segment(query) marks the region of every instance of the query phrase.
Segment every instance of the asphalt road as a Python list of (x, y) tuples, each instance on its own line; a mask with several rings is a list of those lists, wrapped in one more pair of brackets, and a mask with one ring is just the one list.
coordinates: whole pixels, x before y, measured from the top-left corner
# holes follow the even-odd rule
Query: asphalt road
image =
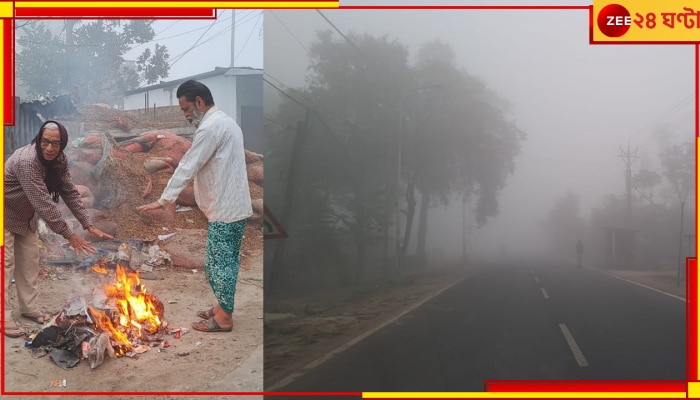
[(619, 280), (599, 272), (568, 265), (541, 262), (528, 264), (522, 262), (488, 265), (428, 302), (295, 380), (279, 391), (484, 391), (484, 380), (512, 379), (545, 380), (685, 380), (685, 303), (675, 298)]

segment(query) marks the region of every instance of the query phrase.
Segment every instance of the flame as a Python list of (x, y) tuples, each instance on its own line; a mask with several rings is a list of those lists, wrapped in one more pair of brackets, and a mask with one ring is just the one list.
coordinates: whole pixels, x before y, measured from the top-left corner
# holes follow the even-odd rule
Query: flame
[(162, 326), (161, 316), (162, 312), (162, 304), (153, 296), (146, 293), (146, 289), (140, 282), (138, 273), (127, 273), (125, 269), (117, 264), (116, 273), (116, 282), (112, 285), (104, 285), (107, 296), (114, 299), (116, 307), (115, 314), (112, 318), (103, 312), (90, 307), (90, 311), (95, 317), (98, 328), (111, 333), (113, 338), (119, 346), (118, 353), (126, 352), (132, 348), (136, 339), (145, 339), (146, 333), (155, 334)]
[(101, 267), (97, 265), (94, 265), (92, 268), (93, 271), (102, 274), (107, 274), (107, 270), (106, 269)]

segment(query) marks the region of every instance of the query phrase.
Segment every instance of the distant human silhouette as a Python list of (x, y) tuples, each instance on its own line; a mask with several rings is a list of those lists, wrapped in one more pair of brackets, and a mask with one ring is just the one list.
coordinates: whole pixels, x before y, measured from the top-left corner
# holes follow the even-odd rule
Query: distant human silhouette
[(583, 246), (582, 242), (579, 238), (576, 245), (577, 261), (578, 268), (581, 268), (582, 264), (582, 258), (584, 249)]

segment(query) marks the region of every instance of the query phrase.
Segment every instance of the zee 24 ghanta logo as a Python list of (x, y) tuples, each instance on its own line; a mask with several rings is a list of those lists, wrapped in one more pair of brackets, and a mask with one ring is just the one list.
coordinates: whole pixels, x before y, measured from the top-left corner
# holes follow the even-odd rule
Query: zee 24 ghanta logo
[(634, 23), (639, 29), (652, 30), (656, 28), (673, 29), (677, 27), (683, 29), (700, 29), (700, 11), (695, 11), (691, 8), (687, 7), (683, 7), (683, 12), (663, 12), (657, 13), (651, 12), (631, 14), (624, 6), (617, 4), (609, 4), (602, 8), (597, 17), (597, 24), (600, 31), (608, 37), (615, 38), (625, 35)]
[(599, 28), (602, 33), (609, 37), (619, 37), (625, 34), (629, 30), (631, 23), (631, 16), (628, 10), (623, 6), (616, 4), (610, 4), (602, 8), (598, 15), (597, 22)]

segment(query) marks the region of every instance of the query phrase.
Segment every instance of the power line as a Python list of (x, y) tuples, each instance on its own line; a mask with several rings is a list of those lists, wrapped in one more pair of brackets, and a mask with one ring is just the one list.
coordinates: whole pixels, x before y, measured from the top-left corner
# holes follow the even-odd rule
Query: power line
[(278, 79), (272, 76), (267, 72), (264, 71), (263, 74), (274, 80), (281, 86), (285, 87), (288, 91), (292, 91), (296, 93), (296, 95), (312, 105), (315, 110), (319, 110), (330, 116), (340, 120), (345, 120), (345, 118), (337, 116), (332, 112), (326, 109), (315, 101), (306, 96), (305, 93), (302, 92), (285, 84), (285, 83)]
[(266, 120), (270, 122), (278, 125), (284, 128), (289, 129), (293, 129), (293, 127), (289, 125), (283, 123), (268, 117), (264, 116), (264, 120)]
[(263, 76), (263, 81), (273, 88), (275, 89), (281, 94), (304, 108), (309, 110), (313, 110), (314, 109), (300, 102), (300, 101), (294, 98), (288, 93), (277, 86), (264, 77)]
[(316, 10), (321, 17), (328, 22), (339, 35), (352, 47), (362, 55), (365, 59), (369, 60), (369, 59), (362, 50), (358, 48), (354, 42), (353, 42), (341, 31), (318, 9), (316, 9)]
[(218, 21), (214, 21), (206, 30), (197, 40), (191, 47), (176, 58), (173, 62), (169, 64), (169, 67), (171, 67), (180, 60), (188, 53), (196, 47), (199, 42), (206, 34)]
[(173, 26), (180, 22), (182, 22), (181, 20), (177, 20), (165, 28), (161, 31), (155, 34), (154, 37), (156, 37), (163, 33), (169, 29)]
[(684, 98), (669, 109), (660, 115), (655, 119), (645, 126), (655, 126), (664, 119), (669, 117), (685, 106), (691, 103), (694, 98), (694, 92)]
[[(148, 42), (144, 43), (145, 44), (169, 39), (177, 37), (194, 32), (204, 29), (206, 27), (201, 27), (185, 32), (164, 38), (154, 39)], [(249, 15), (245, 17), (240, 21), (238, 21), (236, 26), (242, 25), (243, 23), (247, 22), (253, 18), (246, 19), (248, 20), (242, 20), (249, 17), (250, 13)], [(229, 17), (221, 19), (216, 19), (215, 23), (228, 21), (233, 17), (229, 15)], [(178, 22), (183, 22), (181, 21), (175, 21)], [(164, 29), (161, 33), (165, 31)]]
[[(227, 27), (220, 31), (214, 34), (214, 35), (198, 44), (197, 47), (198, 47), (222, 35), (231, 31), (232, 28), (229, 24)], [(241, 27), (241, 26), (250, 21), (255, 17), (259, 17), (263, 13), (259, 13), (254, 15), (251, 14), (236, 21), (235, 28)], [(232, 18), (230, 17), (223, 20), (222, 21), (230, 20)]]
[(310, 51), (292, 32), (276, 14), (273, 10), (268, 11), (277, 19), (284, 28), (297, 42), (307, 53), (307, 54), (311, 52)]
[[(190, 51), (222, 35), (231, 31), (232, 27), (228, 26), (228, 27), (221, 31), (215, 34), (211, 37), (205, 40), (200, 43), (196, 43), (191, 48), (180, 54), (175, 56), (177, 60), (173, 61), (173, 64), (170, 64), (171, 66)], [(237, 21), (234, 28), (237, 28), (252, 20), (257, 17), (261, 16), (263, 12), (260, 12), (256, 14), (250, 14), (242, 20)], [(216, 21), (215, 23), (220, 22), (226, 21), (231, 19), (231, 17), (225, 19)], [(210, 25), (210, 27), (206, 30), (208, 30), (214, 25)], [(207, 33), (205, 32), (202, 36), (203, 36)], [(202, 29), (201, 27), (197, 30)]]
[(230, 32), (232, 28), (229, 25), (228, 27), (214, 34), (214, 35), (198, 44), (197, 47), (199, 47), (211, 41), (212, 40), (217, 38), (225, 34)]
[(255, 27), (257, 27), (258, 22), (259, 22), (262, 15), (262, 13), (261, 12), (258, 16), (258, 19), (253, 27), (250, 32), (243, 45), (239, 51), (234, 57), (234, 61), (237, 59), (245, 48), (254, 31), (255, 31)]
[[(684, 107), (691, 104), (694, 99), (695, 94), (692, 93), (682, 99), (677, 103), (650, 122), (645, 124), (636, 131), (638, 133), (630, 133), (628, 136), (628, 140), (635, 136), (642, 134), (642, 132), (650, 128), (658, 127), (660, 122), (681, 110)], [(653, 132), (649, 132), (646, 137), (646, 138), (641, 144), (642, 147), (646, 146), (646, 144), (654, 138)]]
[(154, 39), (150, 41), (142, 43), (130, 49), (129, 51), (132, 51), (141, 47), (145, 45), (153, 42), (157, 40), (164, 40), (162, 39), (155, 39), (156, 37), (166, 31), (173, 26), (178, 23), (182, 21), (181, 20), (177, 20), (171, 24), (161, 31), (159, 32), (154, 35)]
[[(346, 145), (343, 141), (340, 134), (326, 122), (315, 108), (303, 104), (297, 99), (296, 99), (273, 83), (264, 77), (263, 76), (263, 81), (289, 99), (301, 106), (316, 117), (316, 120), (328, 131), (329, 135), (328, 136), (339, 144), (341, 148)], [(348, 166), (355, 166), (361, 169), (365, 164), (357, 161), (350, 155), (345, 152), (340, 152), (347, 160)]]

